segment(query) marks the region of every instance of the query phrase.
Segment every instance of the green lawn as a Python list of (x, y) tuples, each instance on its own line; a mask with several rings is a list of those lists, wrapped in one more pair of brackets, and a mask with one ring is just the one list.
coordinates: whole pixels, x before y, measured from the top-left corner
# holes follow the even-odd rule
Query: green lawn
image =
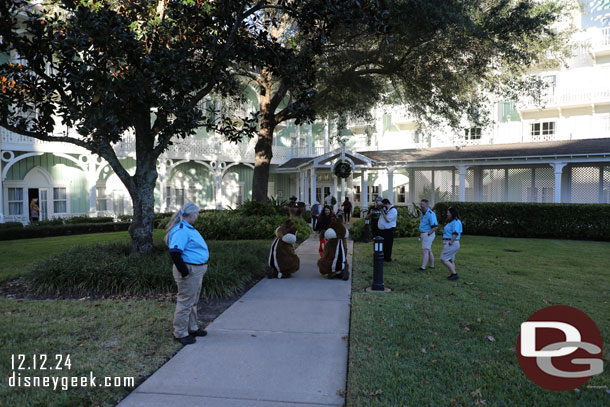
[[(421, 265), (421, 250), (417, 238), (396, 239), (394, 247), (393, 262), (384, 264), (384, 283), (394, 291), (388, 294), (363, 292), (372, 282), (372, 244), (355, 243), (354, 248), (354, 273), (347, 406), (354, 406), (606, 406), (610, 405), (610, 358), (610, 269), (608, 262), (610, 243), (464, 236), (456, 262), (460, 279), (454, 282), (445, 280), (448, 273), (438, 259), (442, 250), (439, 238), (432, 249), (437, 256), (436, 270), (419, 273), (414, 270)], [(597, 324), (604, 340), (605, 372), (575, 391), (553, 392), (542, 389), (530, 382), (519, 367), (515, 350), (520, 324), (536, 311), (551, 304), (563, 304), (576, 307), (588, 314)]]
[[(0, 282), (15, 278), (27, 272), (27, 265), (63, 251), (73, 246), (125, 241), (129, 239), (129, 234), (126, 232), (115, 232), (52, 237), (29, 239), (23, 239), (0, 242)], [(165, 234), (165, 230), (155, 230), (154, 235), (155, 241), (161, 241)]]
[[(49, 407), (114, 406), (120, 398), (124, 397), (135, 387), (100, 387), (103, 377), (134, 377), (136, 386), (172, 356), (182, 346), (171, 339), (174, 304), (152, 301), (28, 301), (0, 299), (0, 312), (3, 327), (0, 331), (0, 373), (3, 379), (0, 388), (0, 406), (40, 406)], [(76, 377), (89, 376), (91, 371), (96, 378), (98, 387), (76, 387), (68, 390), (26, 387), (9, 387), (8, 377), (14, 373), (21, 376)], [(65, 359), (69, 355), (71, 363), (71, 370), (31, 370), (12, 371), (11, 366), (11, 355), (24, 354), (30, 362), (26, 366), (31, 366), (32, 355), (48, 355), (47, 367), (56, 367), (56, 354)]]

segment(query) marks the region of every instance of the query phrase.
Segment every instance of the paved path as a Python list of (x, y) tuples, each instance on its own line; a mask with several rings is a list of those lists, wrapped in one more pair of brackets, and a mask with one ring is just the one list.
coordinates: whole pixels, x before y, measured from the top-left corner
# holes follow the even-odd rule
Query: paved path
[[(119, 407), (201, 406), (216, 407), (343, 406), (345, 400), (336, 392), (346, 388), (348, 345), (346, 339), (349, 329), (351, 281), (329, 280), (319, 274), (316, 264), (318, 257), (318, 242), (312, 236), (298, 247), (297, 252), (301, 261), (301, 268), (290, 280), (263, 279), (207, 327), (208, 335), (198, 339), (196, 344), (186, 346), (119, 404)], [(351, 267), (352, 241), (349, 245), (349, 262)]]

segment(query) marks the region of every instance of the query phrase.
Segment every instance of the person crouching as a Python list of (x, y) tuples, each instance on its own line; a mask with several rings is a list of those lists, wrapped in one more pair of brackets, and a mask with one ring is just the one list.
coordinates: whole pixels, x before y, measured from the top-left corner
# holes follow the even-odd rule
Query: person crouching
[(349, 265), (347, 262), (347, 255), (348, 255), (346, 238), (350, 235), (348, 231), (340, 220), (336, 218), (332, 218), (328, 228), (325, 232), (325, 236), (326, 242), (322, 256), (317, 263), (320, 273), (329, 277), (327, 278), (341, 278), (344, 280), (349, 280)]
[(268, 278), (288, 278), (300, 268), (300, 259), (296, 254), (293, 246), (297, 239), (297, 230), (296, 223), (292, 220), (288, 219), (280, 226), (275, 230), (276, 237), (272, 244), (268, 260)]

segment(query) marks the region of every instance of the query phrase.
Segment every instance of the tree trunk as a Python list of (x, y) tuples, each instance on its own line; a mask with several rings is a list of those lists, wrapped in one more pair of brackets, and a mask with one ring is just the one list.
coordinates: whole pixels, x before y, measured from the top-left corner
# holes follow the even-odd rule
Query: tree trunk
[(154, 191), (156, 180), (156, 174), (152, 181), (147, 179), (142, 182), (136, 179), (136, 189), (131, 196), (133, 204), (133, 220), (129, 228), (129, 232), (131, 239), (131, 251), (135, 254), (151, 253), (153, 249), (154, 206)]
[(273, 141), (273, 135), (276, 124), (275, 110), (277, 106), (276, 98), (272, 97), (271, 90), (273, 85), (270, 73), (266, 72), (263, 74), (266, 79), (263, 83), (259, 83), (260, 87), (259, 103), (260, 115), (260, 129), (258, 133), (258, 139), (255, 148), (255, 165), (253, 177), (252, 196), (253, 200), (261, 202), (266, 202), (268, 197), (268, 185), (270, 165), (273, 155), (272, 149)]
[(267, 202), (269, 173), (272, 156), (272, 149), (273, 135), (275, 124), (264, 126), (261, 122), (261, 126), (258, 135), (258, 139), (255, 148), (255, 166), (253, 176), (252, 199), (261, 202)]
[(157, 158), (153, 152), (154, 146), (154, 140), (150, 133), (150, 114), (147, 106), (143, 106), (136, 122), (136, 172), (132, 178), (132, 188), (128, 188), (133, 204), (133, 221), (129, 228), (129, 232), (131, 239), (131, 251), (135, 254), (151, 253), (153, 249), (154, 203), (154, 192), (158, 175), (156, 164)]

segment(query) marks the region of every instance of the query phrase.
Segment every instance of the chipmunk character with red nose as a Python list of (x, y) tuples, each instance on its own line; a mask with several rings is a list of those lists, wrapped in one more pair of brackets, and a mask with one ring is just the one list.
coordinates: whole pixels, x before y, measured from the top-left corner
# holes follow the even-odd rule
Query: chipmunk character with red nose
[(268, 270), (267, 274), (268, 278), (288, 278), (300, 268), (300, 259), (296, 254), (293, 246), (297, 239), (297, 230), (296, 223), (292, 220), (288, 219), (280, 226), (275, 230), (276, 237), (273, 242), (271, 248), (268, 261)]
[(340, 219), (333, 218), (330, 223), (328, 228), (325, 232), (326, 242), (322, 256), (317, 263), (321, 274), (326, 275), (330, 278), (340, 278), (344, 280), (349, 280), (349, 265), (347, 262), (347, 245), (346, 238), (350, 235)]

